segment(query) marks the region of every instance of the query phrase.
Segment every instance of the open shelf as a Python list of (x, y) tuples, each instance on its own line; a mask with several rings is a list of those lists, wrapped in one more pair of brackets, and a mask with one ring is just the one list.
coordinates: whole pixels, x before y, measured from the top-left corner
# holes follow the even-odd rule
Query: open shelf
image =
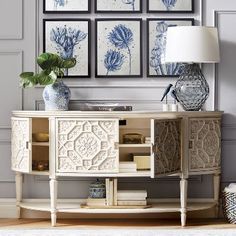
[(57, 176), (61, 176), (78, 177), (150, 177), (151, 173), (150, 171), (136, 171), (138, 172), (122, 173), (89, 173), (57, 173)]
[[(80, 203), (76, 202), (75, 203), (71, 202), (72, 203), (58, 203), (57, 207), (57, 211), (59, 212), (72, 213), (90, 213), (94, 214), (99, 213), (110, 213), (114, 214), (125, 213), (153, 213), (180, 212), (181, 208), (180, 207), (180, 203), (170, 203), (172, 202), (164, 203), (158, 203), (152, 204), (151, 208), (146, 208), (142, 209), (138, 208), (114, 209), (93, 209), (81, 208)], [(20, 207), (27, 209), (33, 210), (44, 211), (49, 211), (51, 210), (49, 202), (20, 202)], [(209, 209), (215, 206), (215, 202), (212, 202), (208, 203), (188, 203), (187, 207), (187, 211), (204, 210)]]
[(49, 171), (39, 171), (33, 170), (33, 171), (28, 174), (37, 175), (49, 176)]
[(35, 146), (49, 146), (49, 142), (32, 142), (32, 145)]
[(122, 148), (142, 148), (146, 147), (149, 148), (147, 147), (151, 148), (152, 146), (152, 144), (147, 144), (143, 143), (145, 144), (119, 144), (119, 147)]

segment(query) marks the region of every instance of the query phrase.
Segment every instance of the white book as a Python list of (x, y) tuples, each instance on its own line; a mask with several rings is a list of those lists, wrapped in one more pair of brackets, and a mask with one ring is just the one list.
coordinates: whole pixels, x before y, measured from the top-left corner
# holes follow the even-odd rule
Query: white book
[(119, 172), (122, 173), (133, 173), (137, 172), (137, 169), (136, 169), (123, 168), (119, 169)]
[(105, 180), (106, 194), (106, 205), (109, 205), (109, 189), (110, 187), (109, 178), (106, 178)]
[(119, 197), (118, 196), (117, 201), (142, 201), (146, 200), (146, 198), (140, 197), (135, 197), (129, 196), (131, 197)]
[(107, 205), (112, 206), (113, 204), (113, 199), (114, 191), (113, 180), (111, 180), (113, 179), (109, 180), (109, 204)]
[(130, 200), (124, 201), (126, 200), (122, 201), (124, 200), (118, 200), (117, 202), (118, 206), (145, 206), (147, 205), (147, 201), (146, 200), (142, 200), (138, 201), (139, 200), (135, 201), (137, 200)]
[(129, 168), (134, 169), (132, 168), (136, 169), (136, 163), (134, 162), (130, 162), (126, 161), (128, 162), (119, 162), (119, 168)]
[(114, 206), (117, 206), (117, 191), (118, 181), (116, 177), (113, 182), (114, 187), (113, 185), (114, 192), (113, 197), (113, 202)]
[(118, 190), (117, 194), (118, 200), (121, 198), (129, 198), (129, 199), (131, 198), (132, 200), (132, 197), (138, 199), (143, 199), (147, 197), (147, 191), (145, 190)]

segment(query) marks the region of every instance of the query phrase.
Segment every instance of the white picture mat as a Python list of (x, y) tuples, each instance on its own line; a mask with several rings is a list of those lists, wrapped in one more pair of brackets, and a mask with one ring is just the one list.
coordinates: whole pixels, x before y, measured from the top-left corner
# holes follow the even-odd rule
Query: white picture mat
[[(175, 7), (172, 8), (171, 11), (191, 11), (192, 9), (192, 0), (177, 0)], [(163, 0), (149, 0), (149, 10), (152, 11), (167, 11), (166, 7), (165, 6), (162, 1)]]
[(116, 75), (120, 76), (125, 75), (129, 76), (129, 57), (128, 50), (124, 49), (120, 50), (111, 43), (108, 38), (109, 33), (113, 30), (115, 26), (117, 26), (121, 24), (126, 26), (128, 28), (133, 32), (133, 40), (130, 46), (131, 56), (132, 54), (131, 64), (132, 66), (131, 71), (131, 75), (140, 75), (141, 71), (141, 67), (140, 60), (141, 55), (140, 48), (141, 48), (140, 41), (140, 21), (128, 21), (119, 20), (115, 21), (97, 21), (97, 40), (98, 38), (97, 47), (97, 75), (106, 75), (107, 71), (106, 67), (104, 66), (104, 62), (105, 56), (108, 50), (112, 49), (113, 50), (120, 51), (125, 57), (125, 59), (121, 69), (113, 72), (109, 72), (109, 75)]
[(163, 21), (169, 25), (175, 25), (175, 24), (179, 26), (191, 26), (192, 24), (192, 22), (191, 21), (187, 21), (169, 20), (168, 21), (163, 19), (164, 20), (155, 20), (149, 21), (149, 33), (148, 31), (149, 37), (149, 49), (148, 47), (149, 52), (149, 56), (148, 60), (149, 64), (148, 63), (149, 69), (149, 75), (153, 75), (157, 76), (157, 74), (154, 69), (154, 68), (150, 66), (150, 60), (152, 53), (151, 55), (152, 50), (155, 46), (155, 44), (157, 33), (156, 29), (157, 23), (162, 22), (164, 22)]
[(55, 0), (45, 0), (45, 10), (48, 11), (88, 11), (88, 1), (92, 1), (90, 0), (65, 0), (66, 2), (67, 3), (63, 6), (59, 6), (55, 7)]
[[(97, 4), (97, 10), (100, 11), (132, 11), (132, 5), (130, 4), (126, 4), (121, 0), (96, 0)], [(134, 4), (135, 10), (136, 11), (140, 11), (140, 1), (143, 1), (141, 0), (135, 0)]]
[(88, 28), (88, 21), (46, 21), (45, 24), (45, 50), (46, 52), (57, 53), (56, 47), (56, 43), (50, 40), (50, 33), (53, 28), (59, 27), (63, 27), (65, 26), (78, 29), (87, 34), (87, 37), (77, 45), (75, 46), (74, 51), (74, 56), (76, 56), (76, 60), (77, 62), (76, 66), (70, 69), (69, 70), (69, 76), (77, 76), (75, 75), (84, 76), (88, 76), (89, 72), (89, 58), (88, 51), (89, 43), (88, 39), (89, 35)]

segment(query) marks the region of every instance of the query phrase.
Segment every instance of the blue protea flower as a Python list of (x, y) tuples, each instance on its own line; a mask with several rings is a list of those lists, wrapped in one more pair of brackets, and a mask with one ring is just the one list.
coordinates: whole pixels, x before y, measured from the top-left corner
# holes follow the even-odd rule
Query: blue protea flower
[(174, 6), (175, 8), (175, 5), (177, 1), (178, 0), (162, 0), (163, 3), (168, 11), (170, 11)]
[(105, 66), (107, 70), (107, 74), (106, 74), (107, 76), (109, 72), (113, 71), (120, 70), (122, 65), (124, 61), (124, 55), (122, 54), (118, 51), (113, 50), (109, 50), (109, 52), (108, 50), (105, 56), (104, 62), (104, 66)]
[(110, 33), (108, 37), (111, 43), (115, 45), (115, 47), (122, 49), (124, 48), (128, 48), (131, 43), (133, 40), (133, 34), (131, 30), (124, 25), (120, 24), (120, 25), (115, 26), (111, 33)]
[(131, 4), (133, 12), (134, 10), (135, 12), (135, 0), (123, 0), (121, 1), (125, 4)]
[(68, 2), (65, 0), (54, 0), (54, 5), (57, 9), (57, 6), (66, 6), (64, 5)]
[(65, 25), (64, 27), (57, 27), (51, 30), (50, 35), (50, 40), (56, 44), (56, 48), (58, 52), (63, 59), (69, 59), (74, 57), (74, 49), (76, 45), (77, 45), (87, 37), (87, 33), (85, 33), (78, 29), (74, 29)]
[(131, 74), (131, 54), (130, 45), (133, 41), (133, 33), (131, 30), (124, 25), (120, 24), (116, 26), (115, 26), (108, 36), (109, 41), (116, 47), (120, 49), (124, 49), (125, 47), (128, 51), (129, 57), (129, 74)]

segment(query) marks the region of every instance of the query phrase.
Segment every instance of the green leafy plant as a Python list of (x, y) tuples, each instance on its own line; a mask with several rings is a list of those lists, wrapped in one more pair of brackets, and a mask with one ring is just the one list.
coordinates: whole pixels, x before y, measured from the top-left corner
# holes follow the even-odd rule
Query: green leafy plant
[(76, 64), (76, 60), (75, 58), (65, 59), (62, 58), (56, 54), (50, 53), (42, 53), (37, 59), (37, 64), (39, 65), (42, 70), (40, 73), (28, 72), (24, 72), (20, 74), (21, 81), (21, 85), (23, 88), (32, 87), (36, 85), (47, 85), (52, 84), (56, 82), (58, 77), (62, 78), (64, 74), (65, 70), (67, 70), (70, 68), (74, 67)]

